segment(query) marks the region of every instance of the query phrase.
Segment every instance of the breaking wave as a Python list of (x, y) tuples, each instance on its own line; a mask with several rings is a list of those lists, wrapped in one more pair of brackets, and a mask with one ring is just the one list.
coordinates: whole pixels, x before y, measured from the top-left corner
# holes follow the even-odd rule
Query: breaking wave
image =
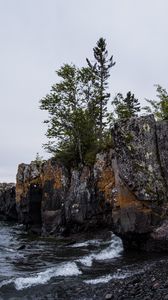
[(88, 267), (92, 266), (93, 261), (96, 260), (107, 260), (115, 258), (120, 257), (122, 250), (123, 252), (123, 247), (121, 239), (114, 235), (113, 236), (113, 237), (110, 245), (105, 249), (97, 253), (92, 253), (78, 260), (77, 261)]
[(40, 272), (35, 275), (28, 277), (20, 277), (15, 279), (5, 280), (1, 283), (1, 287), (4, 285), (11, 284), (9, 283), (14, 283), (14, 285), (17, 290), (21, 290), (35, 285), (44, 284), (48, 282), (51, 278), (56, 277), (63, 276), (61, 277), (72, 276), (76, 276), (81, 274), (81, 272), (78, 268), (75, 262), (67, 262), (69, 263), (65, 263), (57, 267), (50, 268), (42, 272)]
[[(88, 240), (81, 242), (75, 244), (69, 247), (76, 248), (84, 248), (91, 245), (96, 246), (96, 250), (94, 250), (83, 256), (73, 257), (68, 253), (68, 261), (60, 263), (59, 261), (56, 266), (49, 267), (42, 271), (37, 269), (33, 272), (22, 275), (23, 273), (18, 274), (14, 274), (8, 271), (7, 278), (2, 277), (4, 278), (0, 283), (0, 287), (11, 285), (15, 287), (15, 289), (19, 291), (24, 289), (33, 287), (34, 286), (47, 284), (52, 278), (65, 277), (75, 277), (84, 273), (83, 269), (80, 271), (81, 264), (86, 266), (91, 267), (95, 260), (99, 261), (103, 261), (108, 260), (115, 258), (120, 257), (123, 250), (122, 242), (121, 239), (114, 235), (113, 234), (110, 241), (99, 239)], [(95, 279), (86, 280), (84, 282), (92, 284), (103, 283), (107, 282), (113, 278), (112, 274), (108, 274), (105, 276), (99, 277)], [(18, 253), (15, 249), (14, 254), (16, 257), (14, 262), (19, 265), (27, 256), (30, 252), (23, 252), (21, 258)], [(12, 247), (8, 247), (8, 245), (4, 245), (2, 251), (5, 246), (5, 251), (12, 252)], [(13, 262), (13, 256), (11, 252), (10, 257)], [(106, 247), (102, 250), (97, 247)], [(122, 274), (115, 274), (116, 277), (120, 275)], [(77, 254), (81, 250), (77, 249)], [(71, 251), (69, 248), (65, 251)], [(42, 255), (40, 259), (44, 259)], [(36, 249), (34, 247), (34, 252)], [(18, 257), (20, 260), (19, 262)]]
[(93, 279), (88, 280), (84, 280), (85, 283), (89, 284), (93, 284), (93, 285), (101, 283), (106, 283), (110, 281), (111, 280), (118, 280), (128, 278), (138, 274), (140, 274), (144, 272), (143, 268), (142, 270), (129, 271), (123, 270), (119, 271), (112, 275), (107, 275)]
[(94, 284), (105, 283), (109, 282), (112, 278), (112, 276), (110, 275), (105, 275), (107, 276), (103, 276), (95, 279), (87, 280), (83, 281), (88, 284)]
[(103, 242), (100, 240), (88, 240), (88, 241), (77, 243), (73, 245), (69, 246), (72, 248), (77, 248), (86, 247), (91, 245), (95, 246), (94, 245), (98, 246)]

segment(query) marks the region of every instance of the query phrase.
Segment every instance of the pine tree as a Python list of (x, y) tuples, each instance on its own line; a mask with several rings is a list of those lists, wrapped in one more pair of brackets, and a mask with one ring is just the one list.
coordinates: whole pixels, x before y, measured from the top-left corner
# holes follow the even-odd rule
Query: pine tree
[(46, 95), (40, 102), (40, 109), (48, 111), (49, 115), (49, 119), (44, 122), (48, 124), (48, 129), (46, 135), (50, 141), (44, 145), (47, 150), (55, 155), (65, 161), (71, 161), (82, 164), (85, 162), (85, 157), (90, 148), (94, 146), (96, 147), (95, 123), (94, 113), (91, 108), (91, 105), (93, 96), (92, 79), (91, 80), (92, 75), (89, 68), (82, 68), (81, 70), (72, 65), (66, 64), (56, 72), (60, 80), (60, 81), (52, 86), (50, 94)]
[(89, 59), (86, 59), (89, 67), (93, 75), (94, 79), (93, 86), (94, 84), (94, 111), (95, 111), (97, 115), (96, 116), (98, 129), (98, 133), (100, 141), (101, 143), (103, 135), (103, 132), (106, 126), (106, 119), (108, 115), (107, 112), (107, 104), (110, 97), (110, 93), (107, 92), (108, 86), (108, 79), (110, 75), (110, 70), (115, 64), (115, 62), (113, 62), (113, 57), (112, 55), (109, 59), (108, 56), (108, 52), (106, 48), (106, 43), (105, 39), (101, 38), (97, 41), (97, 45), (93, 50), (94, 54), (95, 62), (94, 64), (91, 63)]
[(156, 86), (157, 96), (158, 100), (150, 100), (146, 99), (146, 100), (149, 104), (150, 105), (143, 108), (147, 113), (153, 113), (157, 120), (168, 120), (168, 94), (166, 90), (167, 89), (165, 89), (159, 85), (154, 85)]
[(44, 146), (48, 151), (55, 154), (57, 158), (59, 157), (66, 162), (74, 162), (77, 164), (92, 163), (98, 150), (100, 150), (104, 136), (107, 141), (108, 135), (106, 129), (107, 105), (110, 95), (107, 91), (109, 74), (110, 68), (116, 64), (113, 61), (113, 57), (108, 58), (108, 52), (106, 49), (105, 39), (101, 38), (94, 49), (95, 64), (93, 66), (87, 58), (88, 66), (80, 69), (73, 65), (65, 64), (56, 72), (60, 81), (53, 85), (50, 93), (40, 100), (40, 109), (48, 111), (49, 116), (48, 120), (45, 121), (48, 125), (46, 136), (49, 138), (49, 142)]
[(134, 116), (137, 116), (141, 109), (140, 106), (139, 100), (135, 98), (134, 94), (131, 94), (130, 90), (126, 95), (125, 99), (121, 93), (118, 93), (112, 102), (112, 104), (114, 107), (114, 114), (116, 119), (128, 119)]
[(41, 103), (40, 108), (49, 112), (49, 120), (45, 121), (45, 123), (48, 123), (48, 128), (46, 136), (52, 141), (45, 145), (46, 149), (52, 152), (56, 151), (57, 152), (66, 146), (65, 144), (78, 154), (80, 162), (82, 162), (81, 135), (80, 137), (79, 119), (81, 119), (82, 109), (81, 111), (80, 91), (79, 72), (77, 68), (73, 65), (66, 64), (56, 72), (61, 81), (52, 86), (50, 94), (43, 98), (40, 102)]

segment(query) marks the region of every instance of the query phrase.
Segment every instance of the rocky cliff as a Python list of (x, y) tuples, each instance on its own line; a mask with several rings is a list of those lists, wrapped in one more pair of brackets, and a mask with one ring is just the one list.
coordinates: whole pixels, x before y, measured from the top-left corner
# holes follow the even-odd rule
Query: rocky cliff
[(80, 231), (84, 231), (89, 229), (96, 230), (97, 227), (108, 226), (112, 224), (112, 212), (113, 196), (112, 192), (114, 185), (114, 174), (112, 168), (112, 150), (98, 155), (95, 165), (92, 167), (85, 166), (79, 169), (68, 169), (53, 158), (41, 164), (33, 162), (29, 165), (23, 164), (19, 165), (17, 176), (16, 193), (16, 202), (20, 221), (25, 224), (33, 231), (40, 231), (44, 235), (51, 235), (67, 234)]
[(17, 215), (15, 197), (15, 184), (13, 183), (0, 183), (0, 218), (4, 220), (17, 220)]
[(121, 122), (115, 125), (112, 132), (114, 147), (114, 154), (112, 167), (115, 174), (116, 192), (115, 204), (112, 211), (114, 226), (114, 230), (122, 239), (126, 248), (140, 248), (146, 250), (168, 250), (168, 224), (167, 220), (168, 204), (168, 175), (167, 171), (168, 163), (168, 121), (155, 122), (154, 117), (151, 115), (138, 118), (134, 118), (129, 121)]
[(17, 207), (20, 221), (26, 224), (31, 230), (39, 231), (44, 235), (52, 235), (66, 234), (91, 229), (95, 229), (108, 226), (118, 235), (122, 238), (125, 248), (137, 247), (143, 249), (164, 250), (168, 250), (168, 220), (167, 216), (168, 208), (167, 202), (168, 188), (168, 121), (156, 122), (153, 116), (151, 115), (120, 122), (115, 125), (112, 131), (113, 143), (112, 149), (103, 153), (98, 153), (94, 167), (85, 166), (79, 169), (67, 169), (61, 164), (53, 159), (51, 159), (41, 164), (33, 161), (30, 165), (22, 164), (19, 166), (17, 176), (16, 195)]

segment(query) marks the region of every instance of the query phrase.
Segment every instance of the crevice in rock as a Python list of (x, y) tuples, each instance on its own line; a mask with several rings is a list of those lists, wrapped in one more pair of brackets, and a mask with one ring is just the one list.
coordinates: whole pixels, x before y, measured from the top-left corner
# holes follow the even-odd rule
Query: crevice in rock
[(164, 184), (166, 192), (166, 196), (168, 196), (168, 190), (167, 181), (166, 181), (164, 169), (163, 169), (161, 160), (159, 148), (158, 135), (157, 124), (155, 120), (155, 134), (156, 150), (156, 154), (158, 162), (158, 164), (160, 168), (161, 175), (163, 179)]

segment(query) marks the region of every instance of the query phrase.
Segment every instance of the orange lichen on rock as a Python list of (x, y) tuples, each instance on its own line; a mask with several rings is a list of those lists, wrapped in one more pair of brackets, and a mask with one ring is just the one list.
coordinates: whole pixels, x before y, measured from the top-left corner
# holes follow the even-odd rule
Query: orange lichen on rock
[(41, 186), (41, 182), (40, 177), (36, 177), (38, 178), (33, 179), (29, 181), (29, 180), (24, 181), (26, 182), (17, 182), (16, 185), (16, 203), (19, 203), (20, 202), (22, 198), (26, 197), (26, 193), (27, 194), (29, 190), (31, 185), (36, 185)]
[(62, 182), (62, 178), (63, 174), (62, 173), (62, 169), (59, 165), (53, 166), (52, 165), (50, 161), (49, 161), (47, 165), (44, 168), (43, 173), (39, 176), (41, 177), (42, 187), (46, 181), (53, 181), (53, 185), (55, 189), (62, 189), (63, 185)]
[(136, 208), (137, 210), (141, 210), (145, 213), (149, 213), (151, 212), (151, 208), (148, 207), (147, 202), (142, 200), (138, 200), (136, 196), (121, 182), (120, 183), (116, 188), (116, 192), (114, 204), (114, 208), (118, 208), (122, 209), (126, 208), (131, 207), (131, 206)]
[(23, 184), (21, 184), (17, 183), (16, 186), (16, 203), (19, 203), (21, 199), (21, 195), (23, 194), (24, 187), (23, 189)]
[(112, 195), (112, 191), (115, 186), (115, 178), (114, 173), (111, 167), (109, 166), (108, 166), (104, 169), (103, 169), (101, 174), (98, 180), (97, 185), (98, 189), (102, 192), (104, 192), (105, 200), (109, 202), (111, 202), (113, 199)]
[(139, 201), (136, 198), (134, 194), (130, 191), (129, 190), (126, 186), (123, 185), (125, 184), (119, 183), (121, 184), (117, 186), (117, 191), (115, 200), (116, 205), (114, 206), (117, 206), (121, 208), (122, 208), (133, 205), (134, 206), (135, 206), (139, 205)]

